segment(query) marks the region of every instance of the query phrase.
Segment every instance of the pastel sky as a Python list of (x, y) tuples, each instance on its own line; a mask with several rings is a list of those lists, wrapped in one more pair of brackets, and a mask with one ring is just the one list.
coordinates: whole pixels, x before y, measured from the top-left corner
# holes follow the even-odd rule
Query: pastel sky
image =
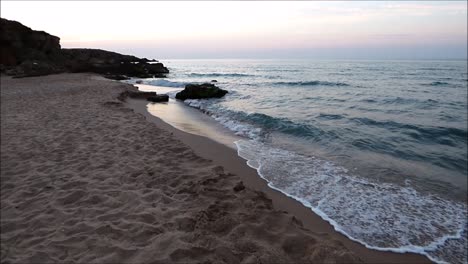
[(251, 1), (166, 2), (156, 1), (137, 2), (133, 1), (78, 2), (58, 1), (43, 2), (1, 1), (1, 17), (18, 21), (36, 30), (43, 30), (60, 37), (63, 48), (79, 47), (100, 48), (151, 58), (165, 59), (176, 58), (299, 58), (344, 59), (461, 59), (467, 58), (467, 1), (412, 2), (406, 1), (387, 2), (383, 1), (347, 1), (343, 2), (329, 1), (291, 1), (287, 2)]

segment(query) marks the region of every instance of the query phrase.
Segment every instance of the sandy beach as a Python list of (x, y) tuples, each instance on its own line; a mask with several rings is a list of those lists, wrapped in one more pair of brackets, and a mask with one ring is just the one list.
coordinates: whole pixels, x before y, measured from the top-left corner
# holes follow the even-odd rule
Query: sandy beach
[(265, 182), (232, 150), (213, 141), (177, 130), (146, 112), (145, 101), (129, 100), (123, 102), (117, 98), (122, 92), (136, 88), (130, 85), (108, 80), (93, 74), (61, 74), (18, 79), (1, 76), (1, 263), (8, 263), (430, 263), (424, 256), (410, 254), (400, 254), (370, 250), (333, 231), (332, 227), (299, 203), (267, 187)]

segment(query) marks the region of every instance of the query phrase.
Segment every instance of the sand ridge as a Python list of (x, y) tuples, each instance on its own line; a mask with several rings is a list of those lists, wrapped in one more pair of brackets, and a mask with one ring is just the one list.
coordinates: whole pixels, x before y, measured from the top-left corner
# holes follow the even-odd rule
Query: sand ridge
[(121, 83), (101, 79), (92, 74), (62, 74), (42, 77), (18, 79), (1, 77), (1, 263), (290, 263), (349, 263), (360, 262), (359, 258), (340, 243), (326, 235), (313, 233), (304, 228), (298, 220), (288, 213), (274, 210), (271, 201), (264, 194), (243, 186), (239, 178), (208, 160), (202, 158), (168, 132), (145, 120), (143, 116), (135, 113), (116, 98), (120, 93), (133, 87)]

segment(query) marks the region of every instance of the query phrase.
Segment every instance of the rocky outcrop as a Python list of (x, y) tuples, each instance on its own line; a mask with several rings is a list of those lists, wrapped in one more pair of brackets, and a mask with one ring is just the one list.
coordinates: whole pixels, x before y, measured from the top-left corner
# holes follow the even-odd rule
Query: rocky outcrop
[(224, 96), (224, 95), (228, 93), (228, 91), (221, 89), (213, 84), (207, 83), (203, 83), (205, 84), (190, 84), (186, 85), (184, 90), (176, 94), (176, 98), (181, 100), (192, 99), (220, 98)]
[(128, 55), (123, 55), (118, 53), (97, 49), (62, 49), (63, 63), (68, 70), (72, 72), (93, 72), (102, 74), (123, 75), (142, 78), (162, 77), (170, 71), (162, 64), (154, 60), (152, 62), (145, 58), (141, 59), (137, 57)]
[(36, 31), (29, 28), (16, 21), (12, 21), (1, 18), (0, 47), (0, 69), (7, 74), (17, 77), (35, 76), (63, 72), (90, 72), (102, 74), (112, 79), (124, 79), (128, 77), (150, 78), (151, 77), (164, 77), (169, 71), (163, 64), (157, 61), (98, 49), (61, 49), (60, 44), (60, 39), (43, 31)]
[(60, 38), (49, 34), (43, 31), (36, 31), (17, 22), (1, 18), (0, 45), (0, 63), (6, 67), (15, 66), (27, 61), (52, 61), (57, 59), (60, 55), (61, 48), (60, 43)]
[(15, 78), (28, 77), (45, 75), (64, 72), (65, 70), (61, 65), (57, 64), (52, 61), (36, 60), (26, 60), (16, 66), (12, 67), (5, 67), (5, 73), (8, 75), (14, 76)]

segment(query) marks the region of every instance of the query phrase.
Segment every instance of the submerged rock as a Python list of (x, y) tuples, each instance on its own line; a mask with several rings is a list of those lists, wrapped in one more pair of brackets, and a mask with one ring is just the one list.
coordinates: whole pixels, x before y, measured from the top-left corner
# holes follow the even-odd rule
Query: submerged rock
[(221, 89), (213, 84), (207, 83), (203, 83), (205, 84), (190, 84), (186, 85), (184, 90), (176, 94), (176, 98), (181, 100), (192, 99), (220, 98), (224, 96), (224, 95), (228, 93), (228, 91)]
[(153, 102), (168, 102), (169, 100), (169, 96), (165, 94), (160, 94), (162, 95), (156, 95), (147, 97), (147, 100)]

